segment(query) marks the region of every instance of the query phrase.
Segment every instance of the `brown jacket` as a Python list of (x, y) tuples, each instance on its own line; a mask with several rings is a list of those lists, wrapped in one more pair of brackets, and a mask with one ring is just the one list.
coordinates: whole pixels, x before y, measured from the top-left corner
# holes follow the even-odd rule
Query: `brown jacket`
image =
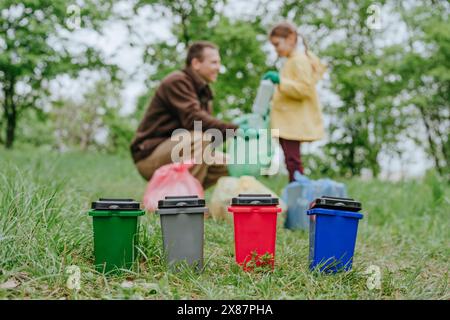
[(187, 67), (181, 71), (175, 71), (163, 79), (152, 100), (138, 128), (130, 147), (132, 156), (135, 163), (149, 156), (161, 142), (171, 137), (172, 132), (177, 129), (182, 128), (189, 130), (194, 130), (194, 121), (202, 121), (202, 131), (212, 128), (220, 129), (225, 135), (225, 129), (237, 129), (237, 126), (225, 123), (217, 119), (212, 116), (212, 103), (213, 95), (210, 88), (192, 69)]

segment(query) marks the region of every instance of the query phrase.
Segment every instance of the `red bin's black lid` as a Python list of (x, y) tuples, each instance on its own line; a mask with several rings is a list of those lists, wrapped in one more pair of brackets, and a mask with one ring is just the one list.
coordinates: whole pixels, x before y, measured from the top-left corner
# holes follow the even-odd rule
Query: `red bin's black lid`
[(336, 210), (350, 211), (357, 212), (362, 209), (361, 203), (351, 198), (342, 198), (326, 196), (322, 196), (321, 198), (317, 198), (310, 203), (309, 209), (322, 208)]
[(177, 208), (184, 207), (182, 208), (191, 207), (204, 207), (205, 205), (205, 200), (198, 197), (198, 196), (195, 195), (191, 196), (166, 196), (165, 199), (161, 200), (158, 201), (158, 209), (173, 208)]
[(95, 210), (120, 211), (129, 211), (140, 210), (140, 203), (138, 202), (133, 199), (105, 198), (101, 198), (97, 201), (93, 202), (92, 201), (91, 208)]
[(278, 205), (279, 203), (279, 199), (271, 196), (273, 195), (269, 194), (240, 194), (236, 197), (232, 198), (232, 205), (244, 205), (249, 206), (253, 205), (257, 206), (272, 205)]

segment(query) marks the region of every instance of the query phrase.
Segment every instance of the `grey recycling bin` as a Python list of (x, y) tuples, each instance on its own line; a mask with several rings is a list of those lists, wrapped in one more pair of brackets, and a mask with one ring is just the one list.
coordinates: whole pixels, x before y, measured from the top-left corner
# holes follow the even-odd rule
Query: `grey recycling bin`
[(160, 215), (164, 252), (170, 269), (174, 271), (179, 271), (179, 267), (181, 263), (185, 263), (197, 269), (197, 271), (201, 271), (203, 267), (204, 228), (204, 213), (208, 210), (205, 206), (205, 200), (197, 198), (199, 196), (166, 196), (164, 200), (159, 200), (156, 213)]

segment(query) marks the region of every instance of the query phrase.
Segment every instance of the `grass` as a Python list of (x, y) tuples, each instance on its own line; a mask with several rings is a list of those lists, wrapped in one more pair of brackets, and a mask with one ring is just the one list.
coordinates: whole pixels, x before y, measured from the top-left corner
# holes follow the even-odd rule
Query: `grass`
[[(262, 270), (249, 273), (243, 271), (234, 263), (233, 226), (226, 222), (205, 220), (205, 271), (199, 275), (187, 269), (179, 273), (168, 272), (163, 260), (161, 233), (158, 216), (147, 214), (141, 221), (140, 247), (141, 257), (137, 267), (121, 275), (106, 277), (93, 269), (93, 243), (92, 220), (87, 214), (91, 202), (101, 197), (131, 197), (141, 200), (146, 185), (137, 173), (130, 159), (125, 157), (97, 154), (70, 153), (62, 154), (32, 149), (25, 151), (1, 152), (0, 161), (0, 299), (290, 299), (450, 299), (449, 280), (450, 234), (449, 217), (450, 187), (433, 175), (429, 175), (422, 181), (406, 181), (395, 183), (376, 181), (346, 180), (350, 195), (363, 203), (364, 219), (360, 221), (353, 271), (334, 275), (322, 275), (308, 270), (308, 233), (300, 231), (289, 231), (282, 228), (283, 216), (278, 219), (276, 265), (273, 272)], [(66, 268), (76, 264), (81, 270), (81, 290), (68, 290)], [(372, 265), (381, 271), (381, 289), (368, 289), (371, 275), (366, 273)], [(286, 177), (262, 178), (263, 183), (279, 193), (287, 181)], [(211, 194), (209, 189), (206, 193), (207, 200)]]

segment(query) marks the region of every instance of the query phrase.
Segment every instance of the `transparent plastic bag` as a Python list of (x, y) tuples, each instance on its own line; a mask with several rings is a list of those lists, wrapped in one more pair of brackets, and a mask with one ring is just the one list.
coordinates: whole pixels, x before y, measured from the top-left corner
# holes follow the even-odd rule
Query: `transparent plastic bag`
[(309, 227), (309, 218), (306, 213), (309, 207), (309, 204), (315, 199), (323, 196), (342, 197), (347, 197), (347, 190), (345, 185), (327, 178), (316, 180), (312, 180), (296, 171), (294, 174), (294, 181), (288, 184), (282, 191), (282, 199), (288, 204), (287, 214), (284, 227), (288, 229), (298, 229), (307, 230)]
[[(231, 203), (231, 199), (238, 196), (240, 194), (270, 194), (275, 197), (279, 196), (252, 176), (230, 177), (226, 176), (219, 179), (212, 195), (209, 207), (209, 211), (214, 220), (222, 220), (232, 221), (232, 215), (226, 210)], [(287, 207), (284, 202), (280, 199), (280, 207), (285, 211)]]

